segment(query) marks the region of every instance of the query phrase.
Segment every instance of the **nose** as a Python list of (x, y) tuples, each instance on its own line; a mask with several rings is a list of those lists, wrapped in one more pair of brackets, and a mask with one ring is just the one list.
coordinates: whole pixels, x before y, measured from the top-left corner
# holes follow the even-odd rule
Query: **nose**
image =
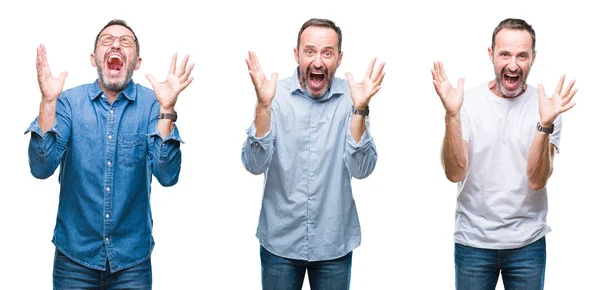
[(120, 38), (116, 37), (115, 38), (112, 44), (111, 43), (111, 47), (116, 48), (122, 45), (120, 43)]
[(515, 71), (519, 68), (518, 67), (516, 56), (515, 56), (511, 58), (507, 66), (510, 71)]
[(321, 68), (323, 66), (323, 62), (320, 54), (316, 54), (316, 56), (314, 60), (313, 61), (313, 66), (317, 68)]

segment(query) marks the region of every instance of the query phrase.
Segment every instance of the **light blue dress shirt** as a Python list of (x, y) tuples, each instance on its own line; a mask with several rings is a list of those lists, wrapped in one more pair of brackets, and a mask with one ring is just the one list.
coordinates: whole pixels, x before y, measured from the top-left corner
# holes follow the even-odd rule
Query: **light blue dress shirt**
[(311, 261), (318, 261), (334, 259), (346, 255), (361, 243), (361, 231), (356, 207), (351, 188), (351, 178), (364, 178), (371, 174), (377, 162), (376, 147), (370, 135), (367, 116), (367, 129), (357, 144), (350, 133), (350, 126), (352, 102), (348, 85), (345, 80), (334, 78), (329, 91), (319, 99), (315, 99), (301, 89), (297, 69), (292, 77), (278, 81), (276, 92), (271, 108), (272, 112), (270, 129), (265, 136), (257, 139), (254, 124), (247, 130), (248, 137), (242, 148), (242, 162), (246, 169), (253, 174), (265, 174), (264, 191), (257, 233), (260, 244), (271, 253), (287, 258)]

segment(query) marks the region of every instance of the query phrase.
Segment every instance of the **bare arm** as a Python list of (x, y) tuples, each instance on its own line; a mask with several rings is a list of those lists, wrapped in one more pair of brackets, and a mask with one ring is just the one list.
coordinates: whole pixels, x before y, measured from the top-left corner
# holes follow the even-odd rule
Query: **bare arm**
[(553, 170), (554, 146), (549, 143), (549, 134), (541, 132), (537, 132), (534, 138), (528, 153), (527, 174), (530, 187), (534, 190), (539, 190), (544, 188)]
[(447, 179), (453, 182), (457, 182), (463, 179), (466, 174), (468, 167), (468, 160), (469, 144), (463, 140), (462, 135), (461, 121), (459, 116), (452, 116), (446, 115), (445, 120), (446, 126), (441, 155), (442, 163)]
[[(534, 137), (528, 153), (527, 174), (530, 187), (534, 190), (539, 190), (544, 188), (553, 170), (554, 147), (549, 142), (549, 134), (538, 131)], [(544, 89), (542, 85), (538, 85), (539, 112), (540, 116), (540, 125), (547, 128), (555, 126), (553, 124), (558, 115), (571, 109), (576, 103), (571, 101), (577, 90), (574, 86), (576, 80), (572, 80), (564, 91), (563, 90), (565, 75), (562, 75), (555, 91), (550, 98), (546, 97)]]
[(431, 71), (435, 89), (442, 102), (446, 112), (445, 122), (446, 124), (445, 135), (442, 146), (442, 163), (447, 179), (453, 182), (457, 182), (463, 179), (466, 174), (468, 167), (468, 159), (469, 145), (462, 137), (462, 130), (460, 116), (460, 111), (464, 98), (464, 79), (459, 79), (457, 87), (455, 89), (447, 78), (442, 62), (434, 62), (434, 67)]

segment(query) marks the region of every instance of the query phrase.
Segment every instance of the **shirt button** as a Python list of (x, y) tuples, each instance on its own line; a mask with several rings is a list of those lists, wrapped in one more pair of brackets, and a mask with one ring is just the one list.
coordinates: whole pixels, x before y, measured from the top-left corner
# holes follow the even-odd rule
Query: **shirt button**
[(107, 163), (108, 166), (111, 166), (112, 163), (109, 161)]
[(162, 143), (161, 146), (164, 147), (166, 146), (166, 143)]
[(112, 115), (113, 114), (113, 110), (112, 109), (109, 111)]
[(312, 128), (316, 128), (316, 125), (314, 124), (311, 125)]
[(112, 139), (112, 135), (108, 135), (108, 139), (111, 140)]
[(105, 240), (108, 244), (109, 241), (109, 238), (107, 237), (106, 236)]
[(110, 192), (110, 188), (108, 187), (106, 187), (106, 191), (109, 192)]
[(107, 213), (105, 216), (107, 219), (111, 216)]

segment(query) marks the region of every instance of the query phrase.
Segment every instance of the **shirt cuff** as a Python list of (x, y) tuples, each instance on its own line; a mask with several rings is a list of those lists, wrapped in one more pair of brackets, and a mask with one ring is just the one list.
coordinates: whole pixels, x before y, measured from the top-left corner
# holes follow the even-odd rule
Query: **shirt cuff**
[(269, 130), (264, 136), (260, 137), (256, 137), (256, 129), (253, 121), (251, 125), (246, 131), (247, 135), (248, 135), (248, 141), (252, 144), (259, 144), (262, 148), (266, 150), (269, 146), (272, 141), (273, 137), (272, 135), (271, 128)]
[(45, 139), (48, 134), (53, 133), (57, 135), (61, 138), (63, 137), (60, 134), (57, 129), (57, 124), (56, 120), (55, 122), (51, 128), (44, 133), (41, 132), (41, 129), (38, 122), (38, 118), (36, 117), (34, 121), (32, 122), (24, 133), (25, 134), (29, 133), (30, 132), (34, 133), (41, 137), (43, 139)]
[(360, 141), (357, 143), (352, 136), (351, 132), (350, 131), (350, 126), (348, 126), (347, 137), (346, 136), (347, 143), (349, 146), (349, 153), (352, 154), (357, 153), (355, 152), (361, 151), (368, 147), (371, 143), (372, 139), (369, 128), (367, 127), (365, 131), (362, 135)]
[(148, 137), (153, 137), (161, 143), (164, 143), (170, 140), (176, 141), (181, 143), (185, 143), (181, 138), (179, 134), (177, 126), (175, 125), (172, 132), (165, 138), (163, 139), (158, 130), (157, 130), (150, 134), (148, 134)]

